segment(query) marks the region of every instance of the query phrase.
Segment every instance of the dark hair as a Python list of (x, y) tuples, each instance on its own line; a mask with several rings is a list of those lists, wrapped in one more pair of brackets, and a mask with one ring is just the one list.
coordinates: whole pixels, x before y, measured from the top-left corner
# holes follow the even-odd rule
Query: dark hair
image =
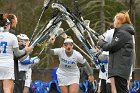
[(6, 18), (4, 14), (0, 14), (0, 26), (3, 27), (7, 25), (9, 24), (7, 23), (9, 23), (7, 18)]
[(11, 24), (10, 23), (11, 28), (16, 28), (16, 26), (17, 22), (14, 22), (16, 19), (15, 20), (16, 16), (15, 14), (5, 14), (6, 18), (9, 20)]
[(5, 21), (3, 17), (3, 14), (0, 14), (0, 25), (2, 28), (5, 24)]

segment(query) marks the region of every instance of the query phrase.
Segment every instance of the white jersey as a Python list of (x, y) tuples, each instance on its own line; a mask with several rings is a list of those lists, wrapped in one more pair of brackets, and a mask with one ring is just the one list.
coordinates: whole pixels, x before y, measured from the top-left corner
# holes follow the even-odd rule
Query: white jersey
[(0, 32), (0, 66), (5, 67), (9, 67), (14, 68), (13, 52), (13, 48), (17, 48), (18, 46), (18, 41), (16, 36), (15, 35), (8, 32)]
[(109, 29), (111, 30), (107, 30), (105, 34), (105, 41), (111, 43), (113, 37), (114, 31), (114, 29)]
[[(113, 37), (114, 31), (114, 29), (109, 29), (111, 30), (107, 30), (105, 34), (104, 32), (105, 39), (103, 39), (107, 42), (111, 43)], [(107, 80), (108, 76), (108, 64), (104, 65), (105, 67), (106, 72), (103, 73), (100, 69), (99, 75), (99, 78), (102, 79), (103, 79)], [(103, 51), (102, 54), (109, 55), (109, 52), (107, 51)]]
[[(22, 62), (19, 62), (18, 65), (19, 67), (19, 71), (26, 71), (25, 74), (26, 78), (25, 81), (25, 85), (24, 86), (30, 87), (31, 79), (32, 72), (31, 65), (31, 64), (24, 65), (20, 63)], [(29, 60), (29, 56), (25, 59), (23, 60)]]
[[(99, 78), (102, 79), (107, 80), (108, 74), (108, 68), (107, 70), (108, 66), (108, 62), (107, 64), (104, 64), (105, 72), (103, 72), (100, 70), (99, 74)], [(102, 54), (107, 55), (109, 55), (109, 52), (107, 51), (103, 51)]]
[[(20, 63), (22, 62), (20, 62), (18, 63), (19, 69), (19, 71), (27, 71), (31, 68), (31, 64), (24, 65)], [(23, 60), (29, 60), (29, 56), (25, 59)]]
[(59, 67), (57, 71), (57, 75), (58, 73), (60, 77), (63, 76), (61, 77), (66, 76), (76, 76), (80, 77), (80, 72), (78, 68), (77, 63), (79, 63), (83, 64), (85, 62), (83, 57), (78, 51), (74, 50), (73, 49), (73, 54), (69, 57), (67, 56), (65, 52), (65, 48), (57, 48), (52, 50), (54, 50), (54, 55), (58, 55), (59, 59), (60, 62)]

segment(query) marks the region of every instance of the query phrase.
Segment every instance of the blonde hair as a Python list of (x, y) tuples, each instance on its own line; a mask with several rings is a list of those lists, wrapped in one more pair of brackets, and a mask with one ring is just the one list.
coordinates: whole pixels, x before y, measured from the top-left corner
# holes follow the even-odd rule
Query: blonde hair
[(129, 12), (128, 14), (129, 11), (122, 11), (118, 13), (117, 13), (115, 17), (116, 18), (123, 24), (128, 23), (128, 24), (132, 24), (129, 16)]

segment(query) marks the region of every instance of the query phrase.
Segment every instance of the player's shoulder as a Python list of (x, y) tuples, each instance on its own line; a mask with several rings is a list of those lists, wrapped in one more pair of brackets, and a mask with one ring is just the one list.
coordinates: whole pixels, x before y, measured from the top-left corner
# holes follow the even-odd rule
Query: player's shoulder
[(81, 55), (81, 53), (79, 51), (75, 50), (72, 51), (77, 55)]
[(8, 35), (12, 38), (16, 38), (17, 39), (16, 35), (12, 34), (13, 33), (8, 33)]
[(106, 31), (107, 34), (114, 33), (114, 29), (110, 29)]
[(3, 32), (2, 35), (7, 38), (12, 39), (10, 40), (17, 38), (14, 34), (7, 32)]
[(15, 37), (17, 36), (9, 32), (6, 32), (6, 36), (7, 35), (10, 37)]

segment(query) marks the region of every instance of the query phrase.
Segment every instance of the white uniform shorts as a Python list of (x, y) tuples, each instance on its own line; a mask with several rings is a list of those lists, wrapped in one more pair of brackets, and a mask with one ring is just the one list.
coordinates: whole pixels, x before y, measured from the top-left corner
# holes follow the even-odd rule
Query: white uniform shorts
[(14, 68), (1, 67), (0, 68), (0, 80), (10, 79), (14, 80), (15, 79), (14, 72)]
[(59, 86), (67, 86), (75, 83), (78, 84), (79, 84), (79, 81), (80, 77), (78, 76), (67, 76), (59, 77), (59, 74), (57, 77)]
[(30, 87), (31, 79), (32, 72), (31, 69), (27, 71), (25, 75), (26, 75), (25, 85), (26, 87)]

